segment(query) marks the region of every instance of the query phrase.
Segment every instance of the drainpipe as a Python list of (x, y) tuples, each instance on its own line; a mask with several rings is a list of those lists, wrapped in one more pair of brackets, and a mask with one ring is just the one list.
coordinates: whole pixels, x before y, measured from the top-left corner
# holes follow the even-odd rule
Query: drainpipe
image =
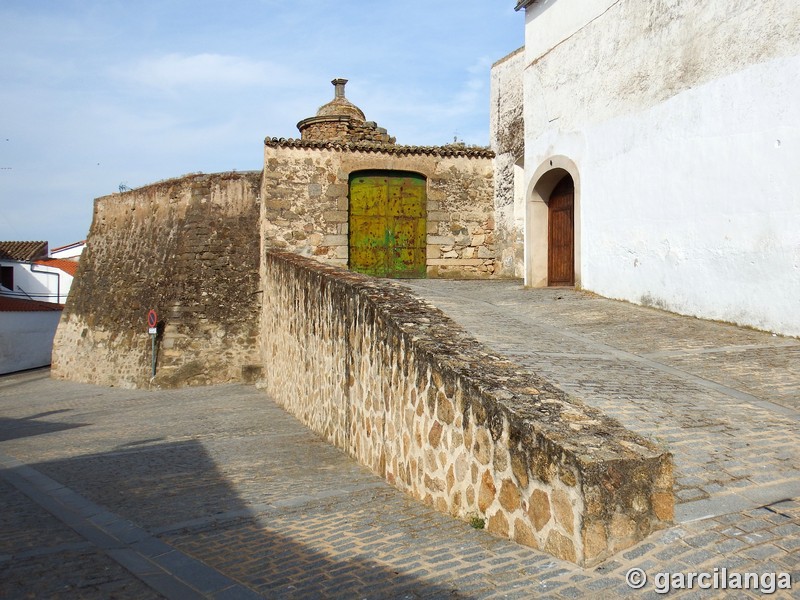
[(58, 270), (55, 272), (41, 271), (35, 269), (34, 267), (37, 266), (32, 260), (29, 264), (32, 273), (36, 273), (48, 275), (57, 277), (57, 304), (61, 304), (60, 299), (60, 273), (57, 272)]

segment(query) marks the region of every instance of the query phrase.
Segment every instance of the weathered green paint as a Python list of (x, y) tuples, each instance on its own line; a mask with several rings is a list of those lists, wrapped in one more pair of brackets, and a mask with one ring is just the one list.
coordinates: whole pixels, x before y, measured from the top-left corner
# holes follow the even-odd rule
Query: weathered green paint
[(426, 181), (424, 177), (414, 173), (370, 171), (356, 174), (350, 177), (349, 260), (351, 270), (379, 277), (404, 278), (424, 278), (426, 273)]

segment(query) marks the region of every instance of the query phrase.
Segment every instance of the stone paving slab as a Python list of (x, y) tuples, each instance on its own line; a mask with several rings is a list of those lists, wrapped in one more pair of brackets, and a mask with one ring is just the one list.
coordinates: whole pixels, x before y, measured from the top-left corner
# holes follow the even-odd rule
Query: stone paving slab
[(568, 289), (524, 289), (519, 282), (493, 282), (417, 280), (404, 284), (442, 310), (483, 343), (551, 381), (584, 402), (604, 411), (632, 430), (663, 444), (675, 455), (678, 520), (686, 521), (760, 506), (800, 494), (800, 340), (709, 321), (684, 317)]
[[(0, 377), (0, 454), (6, 467), (0, 473), (0, 501), (11, 509), (0, 517), (0, 598), (185, 598), (187, 586), (201, 598), (242, 598), (250, 594), (267, 598), (657, 598), (654, 578), (660, 570), (730, 569), (794, 573), (794, 589), (770, 597), (800, 597), (800, 503), (791, 500), (683, 524), (658, 533), (599, 567), (585, 570), (540, 552), (492, 536), (410, 499), (317, 437), (252, 386), (221, 386), (154, 392), (111, 389), (51, 380), (46, 370)], [(629, 588), (625, 577), (631, 568), (645, 569), (651, 579), (641, 591)], [(695, 588), (668, 597), (715, 597)], [(113, 543), (88, 533), (90, 526), (115, 539)], [(759, 598), (753, 590), (723, 597)], [(215, 583), (223, 580), (235, 583), (223, 590)], [(48, 504), (47, 498), (63, 500), (62, 506)]]

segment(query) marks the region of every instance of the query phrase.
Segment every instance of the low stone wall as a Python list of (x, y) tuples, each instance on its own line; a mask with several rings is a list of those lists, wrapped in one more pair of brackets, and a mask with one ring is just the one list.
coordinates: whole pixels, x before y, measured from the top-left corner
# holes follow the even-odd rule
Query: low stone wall
[(442, 511), (463, 519), (484, 518), (489, 531), (588, 567), (635, 543), (673, 519), (672, 456), (607, 417), (485, 349), (439, 311), (431, 307), (395, 282), (373, 279), (289, 253), (267, 252), (262, 262), (263, 302), (261, 344), (264, 372), (263, 387), (277, 401), (320, 434), (405, 491)]

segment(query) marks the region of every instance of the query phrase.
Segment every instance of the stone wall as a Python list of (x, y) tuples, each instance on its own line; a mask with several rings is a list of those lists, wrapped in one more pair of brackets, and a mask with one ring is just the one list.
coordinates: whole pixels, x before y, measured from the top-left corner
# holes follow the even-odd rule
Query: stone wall
[(482, 347), (439, 311), (429, 306), (394, 281), (373, 279), (289, 253), (266, 252), (262, 269), (264, 293), (261, 340), (264, 375), (262, 384), (270, 396), (320, 434), (407, 493), (458, 518), (483, 518), (489, 531), (582, 565), (590, 566), (635, 543), (673, 518), (672, 456), (595, 410), (586, 406)]
[(491, 72), (490, 101), (490, 131), (491, 147), (495, 154), (494, 163), (494, 185), (497, 259), (496, 274), (517, 277), (524, 276), (524, 234), (525, 220), (524, 157), (523, 84), (525, 57), (524, 46), (493, 64)]
[[(52, 365), (52, 376), (100, 384), (127, 386), (205, 384), (239, 381), (252, 375), (257, 356), (259, 237), (258, 225), (260, 173), (229, 173), (213, 175), (192, 175), (97, 199), (87, 245), (56, 335)], [(157, 377), (151, 383), (151, 343), (145, 315), (154, 308), (159, 316)]]
[(349, 144), (268, 138), (265, 142), (265, 168), (262, 189), (262, 233), (265, 247), (292, 251), (330, 264), (348, 266), (348, 190), (350, 173), (363, 170), (395, 170), (419, 173), (427, 177), (427, 276), (432, 277), (493, 277), (496, 267), (495, 226), (493, 196), (492, 151), (462, 146), (422, 147), (369, 144)]
[(378, 127), (377, 123), (370, 121), (363, 121), (346, 116), (339, 117), (322, 117), (306, 119), (298, 124), (302, 140), (345, 143), (353, 141), (369, 142), (379, 144), (394, 144), (396, 140), (390, 136), (385, 128)]

